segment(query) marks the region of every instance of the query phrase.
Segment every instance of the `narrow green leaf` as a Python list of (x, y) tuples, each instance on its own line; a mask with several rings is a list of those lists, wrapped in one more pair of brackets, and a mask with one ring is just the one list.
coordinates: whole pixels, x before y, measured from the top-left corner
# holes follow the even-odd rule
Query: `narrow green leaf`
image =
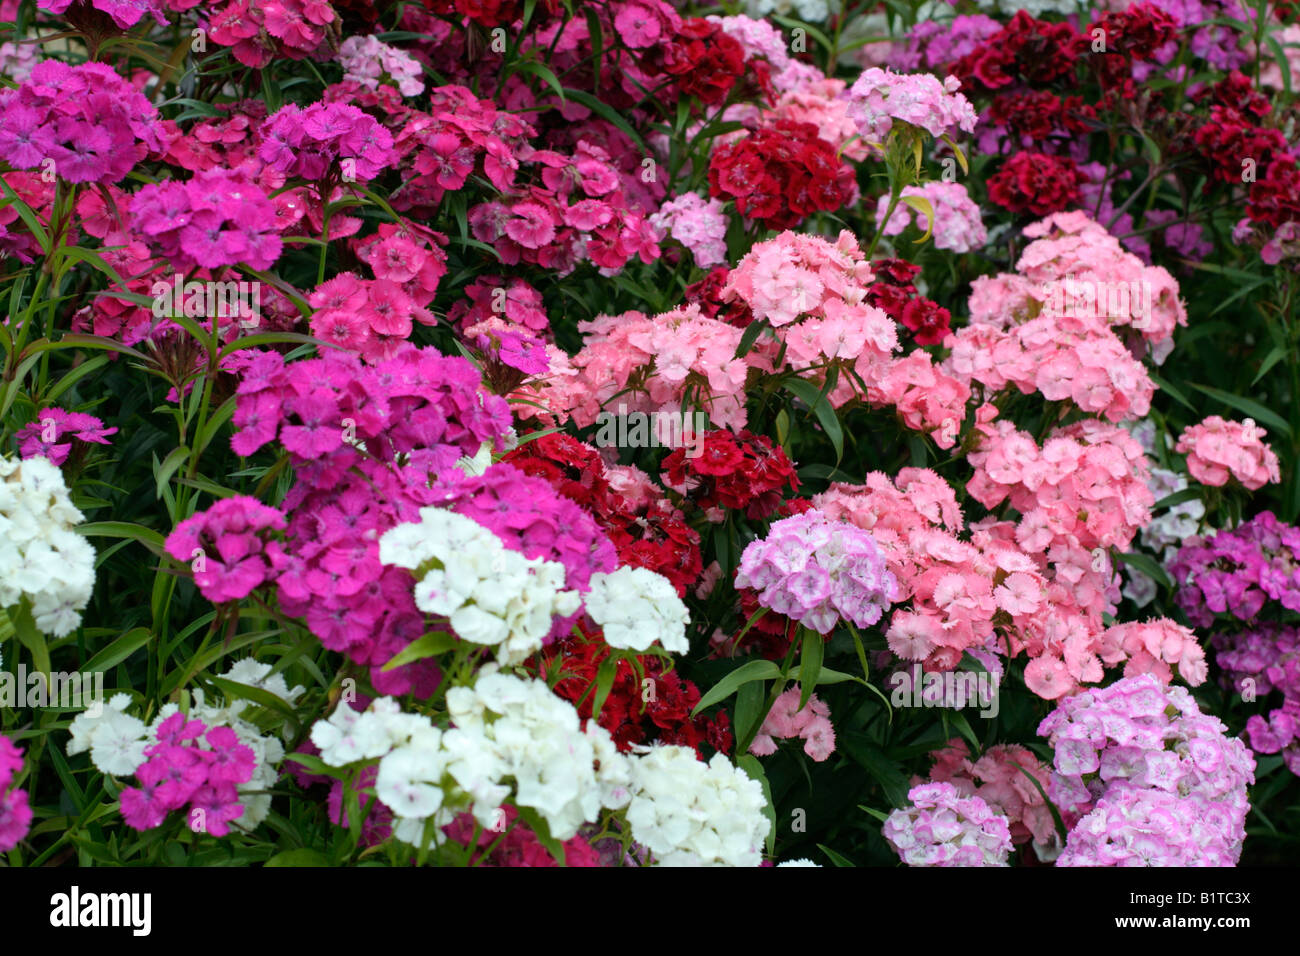
[(758, 660), (744, 663), (724, 677), (706, 693), (692, 711), (692, 716), (696, 716), (706, 708), (727, 698), (741, 686), (752, 681), (774, 679), (780, 677), (780, 670), (774, 662), (766, 660)]

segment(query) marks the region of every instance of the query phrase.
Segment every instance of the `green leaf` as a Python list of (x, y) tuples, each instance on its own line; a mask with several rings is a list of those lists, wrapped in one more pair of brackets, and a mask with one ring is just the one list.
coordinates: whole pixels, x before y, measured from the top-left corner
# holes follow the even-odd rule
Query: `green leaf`
[(857, 866), (840, 854), (820, 843), (816, 845), (828, 858), (837, 867), (853, 867)]
[(1199, 414), (1198, 410), (1186, 397), (1181, 391), (1165, 380), (1153, 373), (1149, 373), (1149, 377), (1153, 383), (1162, 391), (1166, 392), (1177, 401), (1195, 414)]
[(164, 537), (156, 531), (134, 523), (114, 521), (104, 521), (85, 524), (77, 526), (76, 531), (86, 537), (102, 537), (131, 539), (141, 544), (152, 552), (160, 556), (165, 553)]
[(756, 681), (742, 685), (737, 692), (733, 716), (737, 740), (752, 740), (766, 715), (763, 711), (765, 700), (765, 683)]
[(155, 463), (154, 470), (156, 485), (156, 497), (161, 498), (165, 489), (168, 485), (173, 474), (188, 460), (190, 453), (188, 446), (182, 445), (171, 451), (161, 463)]
[(1189, 487), (1166, 496), (1155, 503), (1152, 507), (1153, 511), (1162, 510), (1166, 508), (1171, 508), (1186, 501), (1197, 500), (1201, 497), (1201, 489), (1197, 487)]
[(552, 836), (548, 825), (538, 812), (532, 808), (516, 804), (520, 817), (527, 823), (542, 844), (561, 866), (567, 866), (565, 851), (562, 843)]
[(22, 598), (16, 608), (10, 608), (7, 613), (18, 639), (30, 651), (35, 668), (47, 676), (51, 671), (51, 661), (47, 642), (44, 634), (38, 629), (26, 598)]
[(601, 663), (596, 676), (596, 691), (592, 711), (592, 719), (597, 719), (611, 690), (616, 675), (619, 658), (612, 654)]
[(706, 693), (692, 711), (692, 717), (696, 716), (706, 708), (727, 698), (741, 686), (752, 681), (774, 679), (781, 676), (780, 670), (774, 662), (767, 660), (757, 660), (744, 663), (724, 677)]
[(560, 99), (561, 104), (566, 104), (565, 90), (551, 69), (543, 63), (536, 61), (529, 61), (518, 64), (517, 72), (528, 73), (536, 76), (544, 81)]
[(410, 663), (443, 653), (455, 646), (456, 638), (446, 631), (432, 631), (419, 638), (393, 657), (380, 670), (386, 672)]
[(331, 866), (328, 858), (318, 851), (310, 848), (301, 848), (280, 852), (266, 861), (263, 867), (326, 867)]
[(768, 327), (765, 319), (759, 319), (752, 322), (746, 327), (735, 353), (735, 358), (740, 358), (747, 354), (753, 347), (760, 334)]
[(138, 649), (148, 644), (152, 635), (148, 628), (138, 627), (128, 632), (94, 655), (82, 668), (83, 674), (110, 670), (125, 660)]
[(1257, 423), (1264, 425), (1285, 436), (1289, 439), (1293, 438), (1293, 432), (1289, 423), (1279, 415), (1259, 403), (1219, 389), (1193, 383), (1189, 383), (1191, 387), (1255, 419)]
[(1058, 810), (1047, 794), (1045, 790), (1038, 780), (1023, 767), (1013, 763), (1020, 772), (1025, 775), (1039, 792), (1050, 811), (1060, 840), (1064, 844), (1069, 833)]
[(805, 707), (819, 681), (824, 652), (824, 643), (822, 635), (804, 627), (802, 638), (800, 673), (801, 692), (799, 706), (800, 710)]
[(783, 383), (783, 387), (803, 401), (813, 413), (835, 448), (837, 465), (843, 455), (843, 431), (835, 410), (819, 389), (811, 382), (798, 378), (790, 378)]
[(1138, 552), (1119, 554), (1121, 563), (1137, 569), (1167, 590), (1173, 590), (1174, 585), (1162, 567), (1149, 556)]
[(881, 787), (890, 805), (897, 808), (907, 804), (907, 794), (910, 787), (908, 778), (891, 759), (863, 734), (856, 732), (849, 732), (841, 737), (844, 749), (848, 756), (860, 765)]
[(1251, 382), (1252, 387), (1259, 382), (1262, 377), (1275, 365), (1288, 354), (1286, 349), (1279, 347), (1274, 347), (1267, 355), (1263, 361), (1256, 375)]
[(899, 197), (901, 202), (926, 217), (926, 230), (924, 235), (915, 242), (918, 244), (923, 243), (930, 238), (933, 232), (935, 217), (932, 204), (926, 197), (918, 195), (907, 195)]
[(630, 138), (644, 156), (650, 156), (651, 152), (635, 129), (624, 119), (622, 115), (607, 104), (586, 92), (565, 87), (564, 94), (571, 100), (589, 109), (613, 125)]

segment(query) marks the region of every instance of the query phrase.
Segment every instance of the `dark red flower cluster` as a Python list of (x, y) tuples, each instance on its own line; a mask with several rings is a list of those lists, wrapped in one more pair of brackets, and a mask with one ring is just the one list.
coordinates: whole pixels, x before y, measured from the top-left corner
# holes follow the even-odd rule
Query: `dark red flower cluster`
[(1271, 104), (1268, 98), (1256, 90), (1251, 79), (1237, 70), (1232, 70), (1228, 75), (1212, 86), (1201, 90), (1192, 98), (1198, 102), (1225, 107), (1243, 115), (1251, 115), (1261, 120), (1271, 112)]
[[(738, 80), (746, 73), (745, 50), (737, 40), (723, 32), (718, 24), (702, 18), (683, 18), (681, 27), (673, 39), (650, 46), (641, 57), (641, 66), (652, 74), (664, 74), (673, 78), (680, 96), (694, 96), (704, 104), (715, 105), (723, 102)], [(765, 61), (753, 60), (752, 67), (767, 75)]]
[(684, 597), (689, 586), (697, 582), (703, 569), (699, 534), (673, 513), (664, 501), (636, 508), (610, 488), (603, 462), (594, 448), (567, 434), (553, 433), (529, 442), (509, 454), (506, 460), (528, 474), (544, 479), (558, 492), (587, 509), (605, 531), (617, 550), (620, 565), (643, 567), (662, 575), (673, 583), (679, 595)]
[(1170, 15), (1152, 3), (1145, 0), (1121, 10), (1107, 13), (1096, 20), (1089, 32), (1099, 29), (1103, 30), (1106, 49), (1107, 65), (1104, 69), (1110, 71), (1116, 68), (1108, 62), (1117, 56), (1131, 63), (1150, 59), (1158, 50), (1177, 36), (1178, 27)]
[(1246, 115), (1230, 107), (1216, 105), (1210, 108), (1210, 119), (1197, 129), (1193, 138), (1196, 149), (1210, 169), (1211, 179), (1230, 184), (1240, 184), (1243, 180), (1244, 161), (1252, 160), (1257, 170), (1265, 170), (1277, 155), (1286, 153), (1288, 146), (1285, 136), (1278, 130), (1259, 126)]
[(665, 483), (704, 509), (722, 508), (744, 512), (750, 519), (759, 520), (769, 516), (780, 506), (785, 488), (793, 492), (800, 486), (794, 465), (782, 449), (767, 437), (742, 430), (738, 435), (721, 428), (705, 433), (699, 453), (692, 456), (686, 453), (698, 449), (678, 448), (665, 459), (662, 466)]
[(1266, 168), (1264, 176), (1250, 186), (1247, 214), (1253, 222), (1265, 224), (1275, 229), (1290, 221), (1300, 222), (1300, 171), (1293, 156), (1283, 155), (1273, 160)]
[(920, 271), (920, 267), (901, 259), (886, 259), (872, 261), (872, 270), (876, 277), (868, 290), (867, 299), (868, 303), (882, 309), (893, 319), (911, 331), (915, 342), (921, 345), (940, 344), (950, 331), (951, 312), (932, 300), (920, 296), (912, 280)]
[(988, 119), (992, 124), (1005, 127), (1015, 146), (1028, 146), (1029, 141), (1043, 143), (1053, 138), (1069, 140), (1091, 129), (1089, 121), (1095, 120), (1095, 110), (1078, 96), (1060, 97), (1044, 89), (1024, 92), (1006, 93), (995, 97), (991, 103)]
[[(702, 760), (701, 745), (706, 744), (719, 752), (729, 753), (734, 743), (726, 710), (719, 710), (714, 717), (689, 716), (702, 697), (699, 687), (673, 670), (666, 670), (663, 658), (651, 655), (637, 657), (643, 671), (640, 675), (627, 659), (619, 660), (611, 688), (596, 722), (609, 731), (620, 751), (627, 752), (634, 745), (654, 742), (691, 747)], [(582, 719), (590, 719), (593, 710), (598, 669), (610, 652), (597, 630), (582, 623), (583, 638), (573, 637), (556, 643), (547, 652), (544, 669), (563, 675), (553, 689), (557, 695), (574, 703)]]
[(1019, 78), (1037, 88), (1072, 74), (1081, 51), (1086, 48), (1086, 40), (1067, 23), (1053, 23), (1036, 19), (1021, 9), (1008, 24), (956, 63), (952, 70), (966, 89), (979, 86), (991, 90), (1009, 86)]
[(726, 144), (712, 154), (709, 171), (710, 196), (718, 199), (735, 201), (736, 208), (744, 217), (758, 221), (768, 228), (780, 230), (792, 228), (813, 212), (837, 210), (852, 200), (855, 187), (854, 173), (851, 167), (839, 159), (833, 146), (819, 137), (816, 125), (779, 119), (774, 125), (764, 127), (739, 140)]
[(1029, 212), (1037, 216), (1043, 216), (1063, 210), (1081, 198), (1080, 187), (1084, 178), (1076, 163), (1069, 158), (1028, 151), (1022, 151), (1012, 156), (988, 182), (988, 193), (991, 201), (1015, 213)]

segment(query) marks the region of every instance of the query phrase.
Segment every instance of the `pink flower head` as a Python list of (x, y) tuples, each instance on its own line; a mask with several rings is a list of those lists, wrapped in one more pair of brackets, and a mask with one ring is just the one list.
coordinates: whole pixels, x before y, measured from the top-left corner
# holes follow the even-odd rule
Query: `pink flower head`
[(1240, 424), (1215, 415), (1183, 430), (1174, 450), (1187, 455), (1188, 472), (1198, 481), (1209, 486), (1224, 486), (1231, 476), (1249, 490), (1257, 490), (1266, 484), (1280, 482), (1279, 459), (1262, 437), (1268, 433), (1249, 419)]
[(40, 456), (47, 458), (56, 466), (62, 466), (67, 460), (72, 447), (72, 441), (59, 441), (70, 438), (85, 443), (110, 444), (108, 437), (118, 431), (117, 427), (106, 428), (101, 420), (93, 415), (77, 412), (70, 412), (58, 407), (49, 407), (39, 412), (35, 421), (19, 430), (15, 435), (21, 456), (25, 458)]

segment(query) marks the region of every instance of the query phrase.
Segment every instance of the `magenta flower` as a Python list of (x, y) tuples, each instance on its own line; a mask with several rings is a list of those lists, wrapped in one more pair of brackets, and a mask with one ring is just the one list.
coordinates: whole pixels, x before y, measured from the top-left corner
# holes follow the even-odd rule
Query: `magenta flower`
[(280, 543), (266, 538), (265, 532), (283, 530), (286, 526), (284, 514), (247, 496), (241, 495), (221, 500), (206, 511), (197, 513), (181, 522), (166, 540), (166, 549), (173, 558), (190, 564), (196, 585), (205, 598), (216, 604), (243, 598), (273, 577), (273, 568), (283, 555)]
[(57, 466), (62, 466), (69, 456), (73, 444), (69, 441), (59, 441), (64, 438), (72, 438), (85, 443), (110, 444), (108, 437), (118, 431), (117, 427), (105, 428), (103, 421), (93, 415), (77, 412), (69, 412), (59, 407), (50, 407), (39, 412), (35, 421), (20, 429), (15, 435), (22, 458), (45, 457)]

